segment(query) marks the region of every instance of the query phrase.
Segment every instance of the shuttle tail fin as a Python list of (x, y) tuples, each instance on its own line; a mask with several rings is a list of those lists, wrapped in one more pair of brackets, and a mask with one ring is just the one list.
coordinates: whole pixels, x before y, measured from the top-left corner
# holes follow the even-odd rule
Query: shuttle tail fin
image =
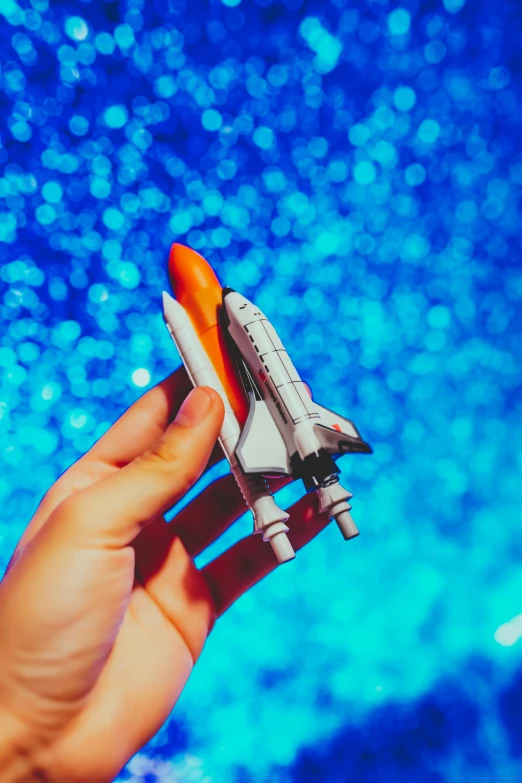
[(317, 411), (321, 414), (321, 420), (315, 424), (315, 432), (321, 443), (322, 447), (332, 454), (355, 453), (372, 453), (372, 448), (361, 437), (353, 422), (328, 409), (316, 404)]

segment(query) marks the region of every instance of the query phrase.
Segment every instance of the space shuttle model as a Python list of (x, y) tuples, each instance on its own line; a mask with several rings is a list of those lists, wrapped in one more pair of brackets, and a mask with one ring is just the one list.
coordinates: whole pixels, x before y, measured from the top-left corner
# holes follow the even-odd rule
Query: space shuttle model
[(317, 491), (321, 511), (335, 519), (345, 539), (357, 537), (358, 531), (351, 517), (349, 499), (353, 496), (340, 485), (336, 457), (349, 452), (369, 453), (372, 449), (363, 441), (353, 422), (315, 403), (294, 366), (273, 325), (257, 307), (240, 294), (229, 288), (222, 288), (209, 264), (198, 253), (182, 245), (173, 244), (169, 260), (169, 273), (175, 297), (163, 292), (163, 305), (165, 322), (193, 384), (211, 386), (221, 395), (225, 408), (225, 415), (219, 441), (244, 498), (254, 517), (254, 530), (270, 543), (280, 563), (290, 560), (296, 556), (287, 536), (289, 515), (277, 506), (266, 481), (267, 476), (284, 475), (303, 480), (306, 491)]

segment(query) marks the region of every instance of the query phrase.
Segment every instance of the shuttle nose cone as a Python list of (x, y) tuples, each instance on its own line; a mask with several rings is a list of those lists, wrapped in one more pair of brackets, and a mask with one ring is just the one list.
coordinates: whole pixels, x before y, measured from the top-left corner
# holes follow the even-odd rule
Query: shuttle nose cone
[(176, 300), (184, 306), (188, 298), (201, 290), (210, 288), (221, 289), (220, 284), (213, 270), (209, 264), (200, 254), (188, 247), (175, 243), (171, 248), (168, 267), (169, 275)]

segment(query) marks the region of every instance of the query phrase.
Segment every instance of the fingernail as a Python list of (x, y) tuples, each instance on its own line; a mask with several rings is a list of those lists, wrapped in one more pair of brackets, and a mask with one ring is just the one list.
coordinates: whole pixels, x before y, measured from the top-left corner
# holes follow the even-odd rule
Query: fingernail
[(211, 397), (205, 388), (199, 387), (192, 390), (184, 401), (175, 419), (176, 423), (182, 426), (192, 427), (201, 423), (207, 416), (211, 403)]

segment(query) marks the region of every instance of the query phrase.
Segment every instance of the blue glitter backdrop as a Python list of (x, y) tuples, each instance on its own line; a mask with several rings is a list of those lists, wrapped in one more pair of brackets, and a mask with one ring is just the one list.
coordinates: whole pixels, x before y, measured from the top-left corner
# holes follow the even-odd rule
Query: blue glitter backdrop
[[(335, 526), (237, 604), (219, 624), (172, 719), (121, 775), (122, 780), (232, 783), (306, 781), (500, 783), (522, 779), (522, 619), (520, 398), (522, 269), (520, 259), (522, 9), (518, 0), (146, 0), (76, 2), (0, 0), (0, 153), (1, 369), (0, 571), (4, 567), (41, 494), (145, 388), (163, 378), (179, 361), (163, 325), (160, 307), (169, 244), (180, 240), (208, 256), (222, 280), (255, 300), (271, 317), (318, 400), (354, 419), (375, 450), (374, 457), (347, 456), (342, 463), (361, 537), (343, 546)], [(206, 558), (248, 533), (251, 521), (244, 516)]]

